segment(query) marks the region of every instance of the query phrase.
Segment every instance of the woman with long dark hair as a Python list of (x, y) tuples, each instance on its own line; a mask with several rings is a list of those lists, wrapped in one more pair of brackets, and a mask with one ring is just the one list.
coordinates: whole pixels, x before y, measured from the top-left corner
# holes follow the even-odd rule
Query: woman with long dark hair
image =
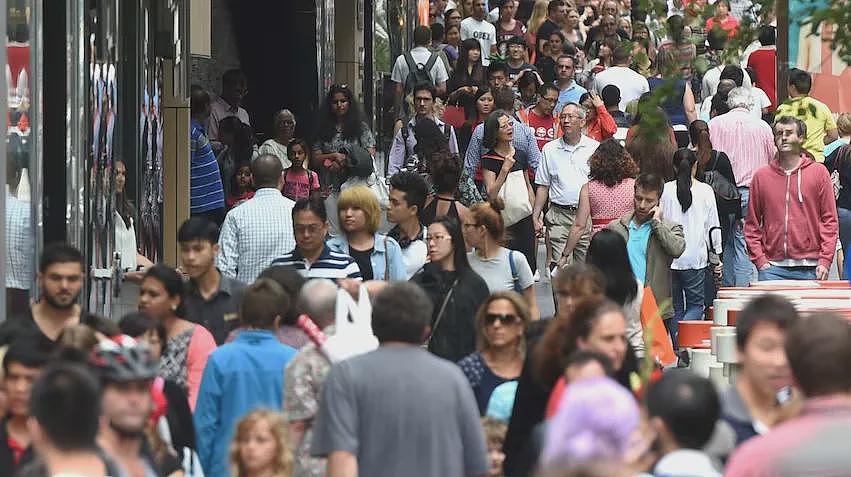
[[(678, 150), (672, 158), (677, 175), (676, 180), (666, 183), (660, 201), (663, 218), (682, 225), (686, 246), (684, 253), (672, 261), (672, 296), (674, 311), (674, 316), (670, 323), (670, 332), (673, 345), (677, 347), (677, 321), (682, 320), (702, 320), (705, 303), (704, 287), (709, 259), (710, 242), (713, 246), (712, 252), (719, 256), (722, 252), (720, 241), (720, 230), (714, 192), (711, 186), (697, 180), (698, 159), (693, 151), (684, 148)], [(709, 241), (711, 233), (714, 239)]]
[[(698, 159), (698, 168), (696, 176), (699, 180), (703, 179), (706, 173), (716, 171), (734, 186), (737, 182), (728, 156), (722, 151), (714, 150), (708, 125), (704, 120), (694, 120), (689, 127), (689, 134), (692, 147)], [(725, 200), (716, 196), (716, 201), (722, 237), (722, 246), (725, 251), (724, 262), (734, 263), (732, 256), (728, 257), (726, 242), (734, 240), (731, 235), (736, 220), (742, 218), (742, 213), (740, 199), (730, 200)]]
[(460, 42), (457, 64), (453, 72), (450, 76), (447, 82), (447, 90), (449, 93), (448, 101), (451, 103), (457, 100), (460, 94), (464, 94), (471, 95), (475, 93), (474, 88), (482, 86), (487, 84), (485, 72), (481, 59), (482, 52), (480, 43), (475, 38), (469, 38)]
[[(533, 274), (537, 268), (535, 248), (535, 234), (530, 205), (534, 203), (534, 192), (527, 173), (530, 165), (524, 160), (515, 160), (515, 150), (512, 144), (514, 131), (511, 117), (507, 111), (499, 110), (491, 114), (485, 122), (482, 143), (483, 149), (487, 150), (481, 159), (483, 182), (488, 195), (491, 199), (503, 196), (506, 209), (523, 210), (524, 204), (529, 206), (529, 215), (510, 217), (513, 223), (506, 223), (509, 240), (509, 248), (519, 251), (524, 254)], [(525, 183), (525, 191), (518, 187), (517, 183)]]
[(320, 171), (320, 182), (324, 188), (334, 193), (339, 192), (340, 185), (349, 177), (346, 168), (346, 150), (348, 146), (356, 145), (365, 149), (374, 157), (376, 144), (373, 134), (364, 120), (361, 107), (349, 86), (345, 84), (333, 84), (329, 90), (318, 114), (318, 124), (316, 138), (313, 148), (311, 170)]
[(481, 277), (472, 270), (467, 259), (466, 248), (460, 224), (456, 218), (442, 216), (428, 226), (427, 240), (429, 262), (411, 278), (412, 282), (419, 284), (432, 300), (434, 306), (431, 333), (426, 342), (428, 349), (436, 355), (455, 362), (476, 350), (476, 329), (473, 317), (480, 304), (489, 296), (488, 286)]
[(638, 104), (638, 112), (634, 119), (633, 126), (628, 129), (625, 148), (636, 161), (640, 172), (661, 176), (666, 182), (672, 180), (675, 176), (671, 162), (671, 158), (676, 149), (676, 137), (665, 112), (662, 108), (650, 106), (647, 102), (649, 97), (644, 95)]
[(603, 229), (592, 238), (587, 257), (587, 263), (599, 269), (606, 278), (606, 296), (620, 305), (623, 309), (626, 320), (627, 338), (638, 356), (644, 356), (644, 347), (643, 331), (640, 319), (640, 310), (643, 297), (643, 283), (638, 282), (633, 273), (625, 239), (616, 232), (608, 229)]

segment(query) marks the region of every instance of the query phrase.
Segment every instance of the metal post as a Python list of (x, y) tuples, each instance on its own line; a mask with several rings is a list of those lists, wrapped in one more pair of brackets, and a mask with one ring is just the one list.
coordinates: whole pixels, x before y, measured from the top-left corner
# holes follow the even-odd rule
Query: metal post
[[(0, 243), (2, 247), (0, 263), (0, 277), (6, 277), (6, 272), (5, 268), (6, 258), (5, 254), (9, 252), (6, 237), (6, 220), (0, 220)], [(4, 186), (4, 190), (7, 182), (6, 174), (7, 156), (7, 147), (0, 147), (0, 176), (0, 181)], [(4, 291), (0, 295), (0, 322), (6, 319), (6, 301), (5, 282), (4, 285)], [(6, 0), (0, 0), (0, 25), (6, 25), (7, 4)], [(0, 215), (6, 217), (6, 192), (0, 195)], [(7, 94), (0, 94), (0, 111), (7, 111)], [(7, 64), (7, 52), (6, 48), (0, 48), (0, 64)], [(0, 75), (0, 91), (7, 91), (5, 75)]]

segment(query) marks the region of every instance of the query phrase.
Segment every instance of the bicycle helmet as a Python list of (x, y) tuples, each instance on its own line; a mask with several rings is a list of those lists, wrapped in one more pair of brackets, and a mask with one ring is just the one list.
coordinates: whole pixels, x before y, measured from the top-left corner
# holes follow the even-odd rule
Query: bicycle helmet
[(126, 335), (119, 335), (111, 339), (102, 341), (95, 347), (89, 360), (91, 365), (98, 373), (102, 380), (109, 382), (123, 382), (152, 379), (158, 374), (158, 364), (147, 347), (143, 344)]

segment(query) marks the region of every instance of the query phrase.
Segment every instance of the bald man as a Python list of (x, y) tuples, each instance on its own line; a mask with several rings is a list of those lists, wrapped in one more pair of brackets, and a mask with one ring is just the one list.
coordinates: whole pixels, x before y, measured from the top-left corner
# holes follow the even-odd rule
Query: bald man
[(220, 273), (248, 284), (252, 283), (263, 270), (269, 266), (274, 259), (287, 253), (295, 247), (292, 213), (295, 203), (281, 194), (281, 190), (283, 183), (281, 162), (275, 155), (263, 154), (253, 161), (251, 167), (256, 189), (254, 197), (231, 210), (226, 216), (221, 232), (219, 242), (221, 251), (218, 257)]

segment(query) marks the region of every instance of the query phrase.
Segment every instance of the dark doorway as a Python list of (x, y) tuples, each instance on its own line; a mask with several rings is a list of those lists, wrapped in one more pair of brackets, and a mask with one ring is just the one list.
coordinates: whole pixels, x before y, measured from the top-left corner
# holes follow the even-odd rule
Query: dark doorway
[(314, 126), (313, 121), (318, 105), (317, 89), (316, 12), (314, 0), (281, 1), (277, 0), (257, 0), (249, 2), (242, 0), (229, 0), (229, 6), (241, 64), (249, 84), (244, 106), (250, 114), (255, 132), (272, 134), (272, 114), (283, 108), (288, 108), (297, 116), (297, 135), (312, 139)]

